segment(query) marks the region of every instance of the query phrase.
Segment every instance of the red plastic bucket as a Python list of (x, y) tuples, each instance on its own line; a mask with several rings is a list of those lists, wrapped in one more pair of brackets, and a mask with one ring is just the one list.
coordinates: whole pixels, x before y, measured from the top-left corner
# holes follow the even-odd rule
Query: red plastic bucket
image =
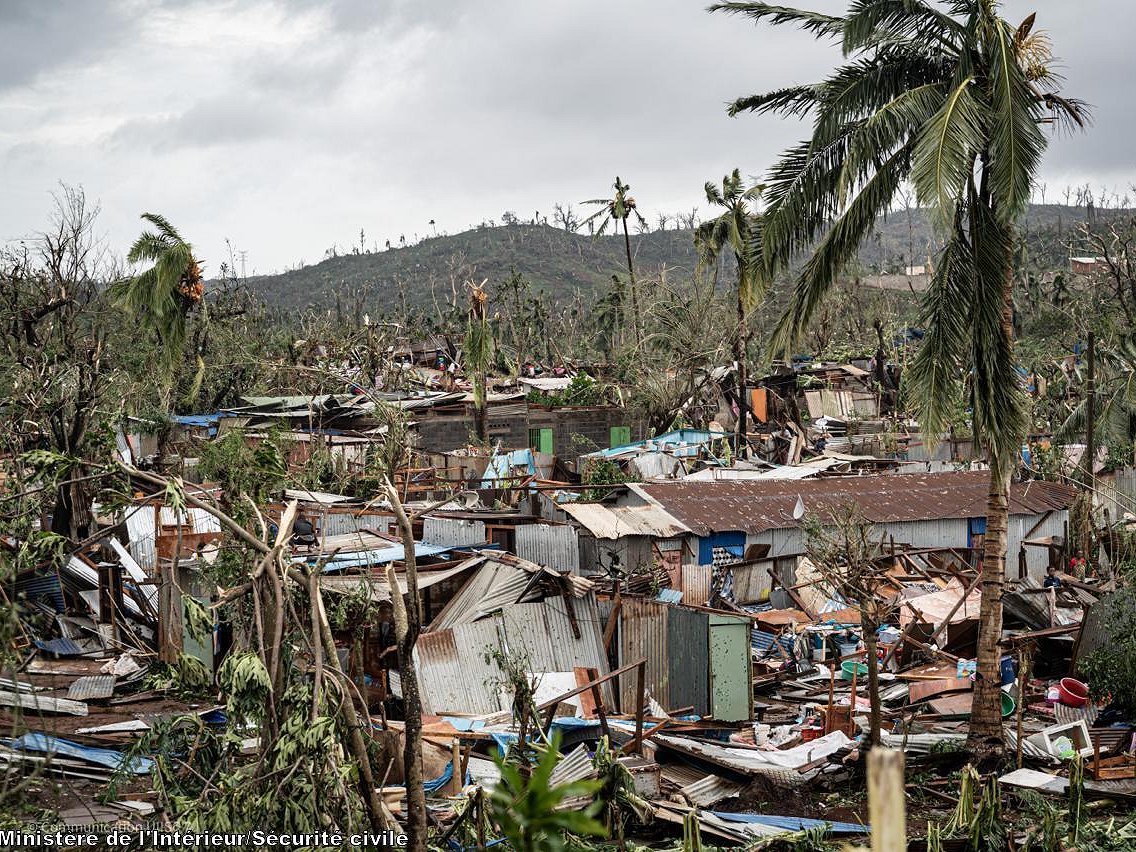
[(1067, 706), (1076, 707), (1082, 707), (1088, 702), (1089, 696), (1088, 686), (1074, 678), (1062, 678), (1058, 685), (1059, 700)]

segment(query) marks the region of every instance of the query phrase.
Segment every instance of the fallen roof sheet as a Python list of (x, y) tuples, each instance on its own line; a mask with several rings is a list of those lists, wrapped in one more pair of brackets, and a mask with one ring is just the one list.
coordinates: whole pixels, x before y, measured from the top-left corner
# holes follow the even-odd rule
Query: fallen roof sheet
[(73, 701), (108, 698), (113, 695), (117, 677), (111, 674), (105, 675), (93, 675), (80, 677), (73, 682), (68, 689), (67, 698)]
[(65, 714), (80, 716), (88, 716), (88, 709), (86, 703), (32, 693), (0, 691), (0, 706), (15, 707), (38, 712)]
[[(629, 485), (630, 490), (659, 506), (700, 537), (723, 531), (761, 532), (799, 526), (793, 515), (799, 498), (809, 514), (832, 514), (851, 502), (857, 505), (869, 522), (882, 523), (986, 516), (989, 473), (982, 471), (961, 471), (926, 474), (893, 474), (794, 480), (734, 480), (710, 482), (686, 481)], [(1053, 482), (1035, 481), (1011, 485), (1010, 515), (1032, 515), (1069, 508), (1076, 493), (1072, 487)]]
[(700, 758), (728, 769), (748, 774), (759, 773), (765, 770), (795, 770), (816, 760), (831, 755), (853, 743), (842, 731), (835, 731), (822, 737), (782, 751), (762, 751), (746, 748), (730, 747), (688, 737), (668, 735), (655, 735), (655, 742), (692, 757)]
[(16, 739), (5, 743), (15, 749), (52, 755), (59, 754), (115, 770), (123, 769), (136, 774), (148, 774), (154, 765), (152, 760), (142, 756), (129, 757), (121, 751), (84, 746), (71, 741), (39, 733), (28, 733)]
[(598, 538), (615, 540), (624, 536), (639, 535), (668, 538), (687, 534), (691, 530), (658, 505), (632, 506), (611, 506), (600, 503), (563, 503), (558, 507)]

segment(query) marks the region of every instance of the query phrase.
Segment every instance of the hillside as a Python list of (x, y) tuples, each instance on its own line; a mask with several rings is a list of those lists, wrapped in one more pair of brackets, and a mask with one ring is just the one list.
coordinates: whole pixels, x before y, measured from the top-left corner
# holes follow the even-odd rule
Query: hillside
[[(554, 301), (569, 298), (578, 292), (590, 298), (607, 289), (612, 275), (626, 269), (623, 238), (614, 236), (595, 238), (542, 225), (519, 224), (478, 228), (458, 234), (426, 238), (418, 244), (377, 252), (341, 255), (286, 273), (249, 278), (249, 286), (271, 306), (289, 310), (329, 306), (350, 294), (360, 294), (379, 311), (403, 302), (410, 308), (429, 309), (435, 301), (444, 302), (469, 279), (500, 281), (515, 270), (530, 280), (535, 291)], [(930, 226), (923, 211), (899, 209), (880, 221), (876, 233), (862, 249), (860, 263), (865, 271), (897, 270), (910, 262), (923, 263), (935, 250)], [(694, 270), (697, 260), (691, 230), (668, 230), (632, 235), (631, 242), (637, 270), (644, 278), (656, 276), (664, 266), (671, 281), (679, 281)], [(1033, 254), (1040, 265), (1059, 265), (1068, 252), (1064, 244), (1075, 225), (1086, 218), (1085, 208), (1050, 204), (1032, 206), (1022, 226), (1045, 250)], [(1117, 211), (1097, 211), (1100, 217)]]

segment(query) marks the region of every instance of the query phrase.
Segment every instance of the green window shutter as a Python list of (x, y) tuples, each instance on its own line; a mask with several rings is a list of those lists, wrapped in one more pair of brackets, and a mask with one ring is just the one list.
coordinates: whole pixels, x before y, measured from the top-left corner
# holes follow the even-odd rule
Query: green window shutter
[(617, 447), (626, 445), (631, 442), (630, 426), (612, 426), (610, 429), (610, 447)]
[(553, 428), (541, 428), (539, 431), (539, 438), (538, 451), (545, 454), (554, 454), (553, 443)]

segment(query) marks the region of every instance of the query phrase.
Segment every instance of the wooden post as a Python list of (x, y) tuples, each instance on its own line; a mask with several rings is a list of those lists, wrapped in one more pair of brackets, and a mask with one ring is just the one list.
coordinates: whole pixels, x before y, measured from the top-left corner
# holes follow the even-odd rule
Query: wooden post
[(644, 659), (637, 667), (637, 686), (636, 693), (637, 697), (636, 716), (636, 723), (634, 745), (635, 753), (642, 754), (642, 738), (645, 710), (644, 706), (645, 702), (645, 672), (646, 662)]
[(855, 716), (856, 710), (857, 688), (858, 666), (858, 661), (854, 661), (854, 665), (851, 690), (850, 699), (850, 708), (848, 724), (848, 735), (855, 738), (856, 732)]
[(1019, 686), (1016, 710), (1016, 766), (1020, 769), (1023, 765), (1023, 716), (1026, 699), (1026, 693), (1031, 670), (1032, 656), (1028, 647), (1023, 647), (1019, 653)]
[(464, 775), (462, 771), (463, 764), (459, 739), (453, 738), (451, 745), (452, 773), (450, 784), (450, 793), (454, 796), (458, 796), (463, 788), (464, 784)]
[(867, 755), (869, 808), (872, 852), (906, 852), (907, 847), (905, 809), (904, 755), (901, 751), (881, 747), (872, 749)]

